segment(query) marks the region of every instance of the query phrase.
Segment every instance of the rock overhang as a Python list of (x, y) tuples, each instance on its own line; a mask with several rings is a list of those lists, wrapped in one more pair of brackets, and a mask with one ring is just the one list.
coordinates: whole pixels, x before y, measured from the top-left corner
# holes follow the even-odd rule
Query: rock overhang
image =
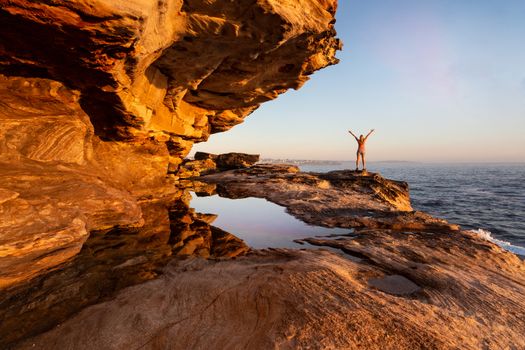
[(0, 69), (3, 74), (38, 76), (60, 81), (69, 88), (80, 91), (80, 104), (89, 116), (97, 135), (106, 140), (133, 140), (150, 137), (164, 140), (181, 138), (191, 143), (206, 140), (210, 133), (224, 131), (239, 123), (263, 102), (273, 99), (290, 88), (299, 89), (312, 72), (338, 62), (334, 55), (341, 47), (334, 28), (334, 14), (338, 2), (309, 0), (293, 1), (276, 0), (216, 1), (42, 1), (37, 3), (21, 0), (4, 2), (0, 13), (3, 36), (0, 45)]
[[(263, 102), (274, 98), (290, 88), (299, 88), (315, 70), (337, 63), (335, 53), (342, 47), (334, 29), (334, 16), (337, 2), (330, 0), (208, 0), (72, 0), (0, 0), (0, 181), (0, 192), (5, 194), (0, 204), (0, 249), (28, 242), (38, 242), (48, 252), (37, 258), (11, 250), (3, 257), (4, 270), (15, 275), (20, 271), (9, 259), (13, 258), (21, 267), (26, 263), (49, 270), (69, 257), (54, 254), (53, 232), (63, 232), (65, 236), (79, 231), (70, 224), (77, 218), (85, 223), (85, 233), (116, 226), (135, 227), (144, 225), (144, 205), (150, 202), (184, 201), (184, 196), (174, 185), (180, 165), (194, 143), (205, 141), (211, 133), (224, 131), (241, 122)], [(82, 245), (83, 238), (71, 243), (70, 252), (77, 252)], [(47, 254), (55, 259), (43, 259)]]

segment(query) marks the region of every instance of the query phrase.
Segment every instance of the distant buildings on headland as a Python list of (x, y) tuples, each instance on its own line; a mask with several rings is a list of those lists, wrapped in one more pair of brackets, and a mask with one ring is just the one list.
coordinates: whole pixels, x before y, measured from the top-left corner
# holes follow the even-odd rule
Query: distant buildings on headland
[[(290, 159), (282, 158), (284, 159), (266, 158), (262, 158), (258, 163), (282, 164), (305, 165), (340, 165), (344, 163), (352, 163), (355, 161), (347, 161), (325, 160), (319, 160), (297, 159)], [(381, 160), (377, 161), (371, 161), (368, 163), (421, 163), (416, 161), (396, 160)]]
[(326, 160), (309, 160), (303, 159), (305, 160), (293, 159), (278, 159), (268, 158), (264, 158), (259, 161), (259, 163), (281, 164), (306, 165), (339, 165), (343, 162), (340, 161)]

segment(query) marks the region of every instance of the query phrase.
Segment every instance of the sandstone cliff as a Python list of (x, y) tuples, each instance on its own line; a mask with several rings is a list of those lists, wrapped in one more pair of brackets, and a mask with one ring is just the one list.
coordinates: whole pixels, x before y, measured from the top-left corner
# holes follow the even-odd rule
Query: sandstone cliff
[[(314, 71), (338, 62), (334, 55), (341, 46), (333, 29), (337, 0), (0, 0), (0, 297), (0, 348), (63, 349), (181, 349), (236, 348), (479, 349), (524, 348), (525, 264), (517, 257), (448, 222), (411, 210), (407, 183), (386, 180), (377, 174), (362, 175), (351, 172), (303, 173), (291, 166), (260, 166), (206, 176), (199, 181), (178, 179), (180, 165), (194, 143), (205, 141), (211, 133), (224, 131), (239, 123), (260, 105), (291, 88), (298, 89)], [(289, 213), (311, 224), (352, 228), (347, 234), (300, 239), (303, 245), (331, 247), (332, 251), (272, 249), (254, 252), (236, 237), (212, 225), (215, 215), (194, 213), (186, 185), (199, 194), (214, 193), (235, 198), (250, 196), (262, 197), (286, 207)]]
[(273, 99), (290, 88), (298, 89), (314, 71), (336, 62), (335, 53), (340, 47), (333, 28), (336, 0), (308, 0), (292, 1), (274, 0), (208, 1), (176, 0), (146, 1), (37, 1), (2, 1), (0, 28), (3, 34), (0, 46), (1, 71), (7, 75), (53, 79), (78, 92), (78, 103), (88, 116), (96, 134), (105, 139), (140, 139), (151, 138), (168, 143), (174, 155), (185, 155), (192, 142), (205, 140), (211, 132), (223, 131), (240, 122), (263, 102)]
[(273, 99), (290, 88), (299, 89), (314, 71), (336, 63), (335, 53), (342, 46), (335, 36), (333, 24), (337, 4), (335, 0), (244, 0), (236, 1), (128, 0), (54, 1), (0, 0), (0, 192), (0, 286), (6, 286), (28, 278), (65, 260), (77, 253), (91, 231), (118, 226), (142, 226), (144, 221), (140, 204), (146, 201), (173, 200), (181, 196), (167, 174), (174, 173), (195, 142), (205, 141), (211, 133), (224, 131), (239, 123), (263, 102)]

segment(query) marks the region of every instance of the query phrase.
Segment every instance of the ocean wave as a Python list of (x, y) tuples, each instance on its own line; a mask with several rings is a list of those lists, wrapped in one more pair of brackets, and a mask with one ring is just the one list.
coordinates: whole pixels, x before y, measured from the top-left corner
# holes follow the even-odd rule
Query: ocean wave
[(472, 232), (476, 234), (480, 237), (488, 241), (490, 241), (496, 244), (502, 248), (513, 253), (518, 255), (525, 256), (525, 247), (514, 245), (509, 242), (501, 240), (498, 239), (493, 237), (491, 232), (487, 230), (482, 229), (479, 229), (475, 230), (470, 230), (470, 232)]

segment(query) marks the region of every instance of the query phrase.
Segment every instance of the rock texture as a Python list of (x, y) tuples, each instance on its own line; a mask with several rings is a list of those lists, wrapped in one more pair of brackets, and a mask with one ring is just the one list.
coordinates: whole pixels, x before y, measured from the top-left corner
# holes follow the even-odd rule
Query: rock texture
[[(90, 307), (52, 331), (21, 344), (19, 349), (77, 349), (80, 343), (83, 349), (209, 349), (211, 344), (217, 349), (406, 349), (519, 349), (524, 347), (525, 320), (523, 316), (525, 284), (524, 265), (518, 258), (476, 238), (462, 238), (457, 242), (446, 235), (439, 238), (447, 244), (436, 250), (423, 235), (414, 237), (422, 246), (422, 250), (414, 250), (409, 238), (392, 247), (388, 245), (362, 247), (362, 258), (347, 257), (326, 251), (264, 251), (233, 261), (214, 262), (193, 260), (168, 266), (161, 278), (122, 291), (115, 300)], [(354, 248), (358, 245), (349, 237), (340, 243)], [(385, 243), (400, 238), (383, 233)], [(372, 236), (364, 235), (361, 243)]]
[[(331, 227), (410, 229), (425, 230), (459, 230), (458, 226), (421, 212), (414, 212), (411, 207), (407, 183), (385, 179), (378, 174), (347, 171), (334, 171), (326, 173), (301, 173), (296, 166), (279, 164), (259, 164), (250, 168), (228, 171), (202, 176), (199, 180), (216, 186), (208, 189), (210, 195), (217, 193), (222, 196), (230, 198), (261, 197), (285, 207), (289, 213), (309, 224)], [(204, 186), (198, 186), (197, 192), (204, 192), (199, 190)]]
[(227, 153), (218, 155), (204, 152), (196, 152), (193, 158), (197, 161), (204, 161), (211, 160), (215, 162), (220, 170), (229, 170), (233, 169), (246, 168), (251, 166), (258, 162), (260, 158), (260, 155), (256, 154), (237, 153), (235, 152)]
[(289, 88), (299, 88), (314, 71), (337, 62), (335, 52), (342, 46), (336, 38), (333, 26), (337, 2), (333, 0), (313, 0), (289, 1), (273, 0), (255, 1), (247, 0), (232, 2), (228, 0), (202, 1), (163, 0), (159, 1), (33, 1), (2, 1), (0, 27), (3, 33), (0, 45), (0, 64), (3, 72), (9, 75), (44, 77), (59, 81), (79, 92), (81, 105), (88, 113), (97, 134), (105, 138), (143, 138), (147, 136), (170, 140), (173, 149), (188, 150), (188, 142), (205, 140), (210, 132), (223, 131), (240, 122), (263, 102), (273, 99)]
[(118, 226), (139, 226), (144, 224), (139, 202), (151, 198), (169, 198), (176, 191), (166, 178), (166, 165), (169, 159), (169, 153), (164, 146), (155, 141), (149, 140), (135, 144), (120, 142), (103, 142), (94, 135), (90, 119), (78, 103), (78, 94), (57, 81), (36, 78), (0, 77), (0, 166), (0, 185), (2, 198), (0, 204), (0, 286), (5, 286), (28, 278), (41, 271), (61, 263), (77, 253), (91, 230), (98, 230)]
[(17, 282), (26, 280), (43, 270), (60, 263), (77, 254), (88, 237), (90, 230), (106, 228), (122, 225), (142, 225), (142, 213), (137, 201), (127, 192), (113, 188), (95, 177), (84, 174), (73, 167), (57, 166), (43, 166), (36, 162), (11, 163), (0, 161), (0, 183), (10, 191), (0, 209), (0, 288)]
[[(310, 250), (273, 249), (252, 252), (236, 238), (209, 224), (216, 216), (195, 213), (182, 201), (163, 212), (157, 204), (148, 203), (142, 210), (152, 216), (134, 235), (127, 231), (110, 231), (90, 238), (79, 255), (63, 267), (3, 293), (0, 304), (6, 318), (0, 324), (0, 338), (16, 349), (159, 349), (208, 349), (211, 343), (217, 349), (327, 349), (518, 349), (524, 347), (525, 263), (516, 256), (470, 232), (425, 214), (410, 212), (407, 184), (384, 179), (377, 174), (340, 171), (323, 174), (301, 173), (295, 166), (257, 165), (248, 169), (227, 171), (184, 183), (202, 194), (206, 193), (242, 197), (252, 194), (282, 203), (296, 216), (309, 218), (319, 225), (355, 228), (352, 232), (325, 237), (306, 238), (298, 241)], [(205, 260), (196, 257), (238, 257), (234, 260)], [(190, 257), (183, 261), (170, 258), (176, 255)], [(310, 249), (316, 246), (327, 247), (330, 251)]]
[(90, 231), (119, 227), (139, 227), (145, 223), (142, 203), (172, 202), (181, 195), (173, 186), (179, 166), (195, 142), (205, 141), (211, 133), (224, 131), (239, 123), (263, 102), (275, 98), (290, 88), (298, 89), (315, 70), (337, 63), (335, 53), (342, 45), (335, 37), (334, 20), (336, 0), (312, 0), (291, 1), (273, 0), (256, 1), (130, 0), (54, 1), (0, 0), (0, 183), (0, 288), (15, 284), (61, 264), (79, 252)]
[[(499, 349), (524, 349), (525, 269), (523, 262), (515, 256), (447, 222), (411, 210), (406, 183), (385, 180), (377, 174), (359, 174), (343, 171), (324, 174), (300, 173), (296, 167), (260, 165), (207, 176), (199, 180), (177, 181), (181, 163), (195, 142), (205, 141), (211, 133), (224, 131), (241, 122), (261, 104), (292, 88), (299, 89), (313, 72), (336, 62), (335, 52), (342, 47), (333, 30), (336, 0), (102, 0), (44, 1), (0, 0), (0, 261), (0, 348), (45, 349), (181, 349), (234, 348)], [(236, 237), (212, 225), (215, 215), (195, 213), (188, 205), (188, 192), (174, 185), (192, 185), (199, 194), (216, 192), (233, 198), (260, 196), (287, 207), (289, 212), (307, 222), (330, 227), (355, 227), (353, 234), (328, 238), (304, 238), (305, 246), (324, 246), (342, 252), (285, 250), (252, 251)]]
[(231, 153), (223, 154), (218, 155), (216, 159), (217, 167), (222, 170), (227, 170), (236, 169), (247, 168), (253, 165), (259, 161), (260, 156), (257, 154), (232, 153)]
[(260, 156), (257, 154), (233, 153), (219, 154), (219, 155), (202, 152), (196, 152), (193, 160), (189, 159), (185, 159), (175, 174), (180, 178), (184, 178), (185, 179), (218, 172), (226, 170), (247, 168), (252, 166), (259, 161)]
[[(3, 288), (0, 294), (0, 348), (50, 329), (89, 305), (110, 299), (123, 288), (156, 278), (161, 274), (164, 266), (174, 258), (200, 257), (210, 259), (231, 258), (245, 254), (250, 250), (240, 239), (216, 227), (210, 225), (217, 216), (196, 213), (186, 204), (190, 194), (186, 193), (182, 198), (169, 204), (145, 202), (140, 206), (145, 221), (141, 227), (114, 228), (90, 232), (77, 241), (66, 241), (62, 233), (55, 233), (49, 237), (48, 247), (19, 247), (20, 257), (17, 265), (7, 259), (1, 269), (3, 281), (14, 282), (7, 277), (17, 277), (19, 283)], [(43, 262), (35, 266), (31, 264), (39, 254), (48, 254), (48, 259), (54, 259), (54, 264)], [(54, 250), (48, 249), (54, 243)], [(62, 251), (61, 255), (54, 251)], [(80, 344), (75, 348), (83, 348)]]

